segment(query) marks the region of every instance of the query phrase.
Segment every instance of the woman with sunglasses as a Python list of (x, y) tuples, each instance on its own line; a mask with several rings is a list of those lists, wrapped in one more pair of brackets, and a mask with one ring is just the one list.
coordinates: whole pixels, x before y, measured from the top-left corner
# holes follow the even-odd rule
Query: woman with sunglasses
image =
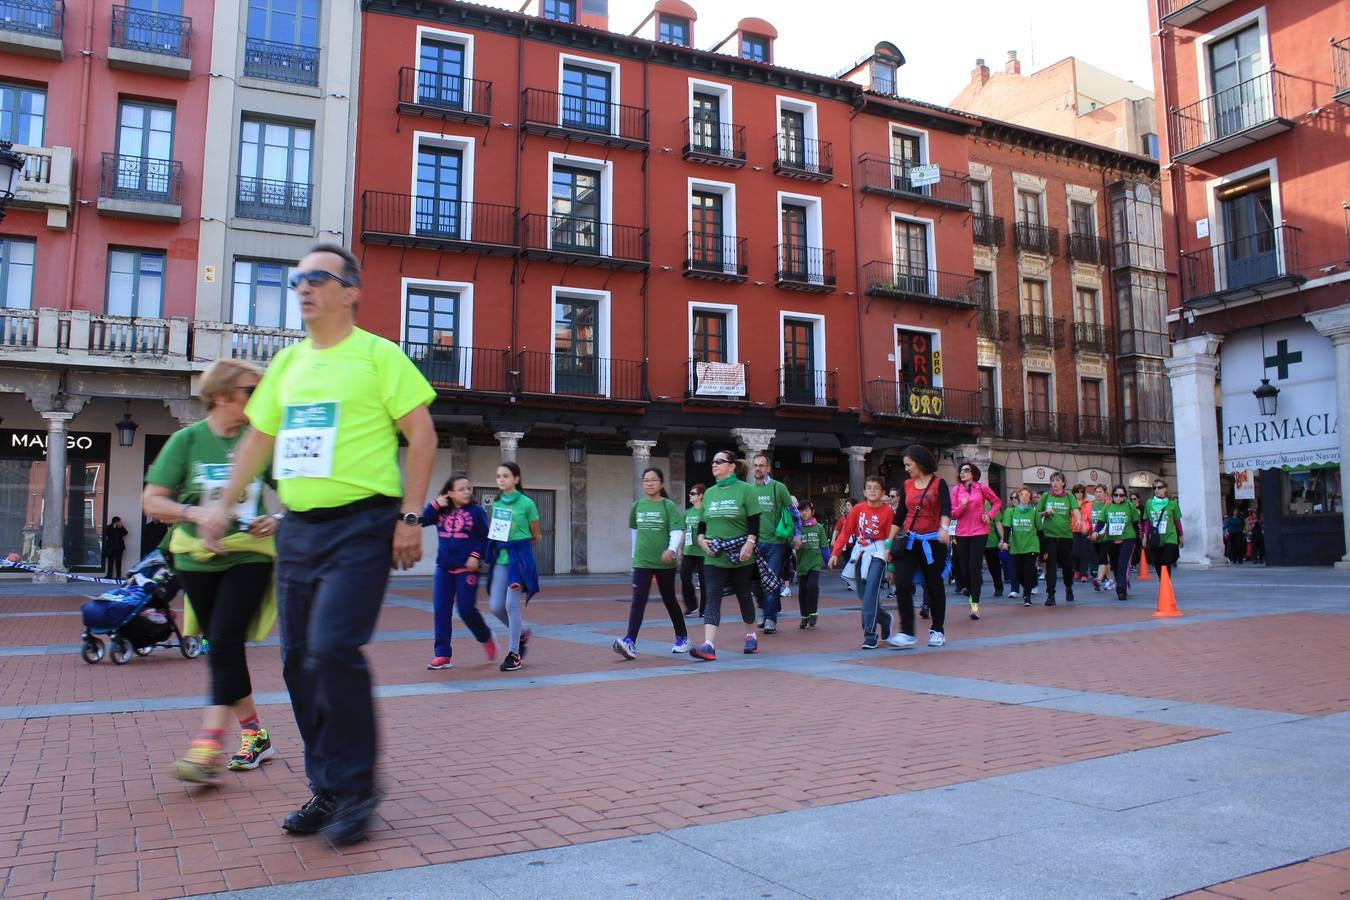
[(1185, 544), (1181, 526), (1181, 512), (1177, 501), (1169, 497), (1166, 483), (1159, 479), (1153, 483), (1154, 496), (1149, 499), (1144, 510), (1144, 526), (1148, 551), (1155, 568), (1166, 567), (1172, 575), (1179, 556), (1179, 549)]
[(1110, 547), (1109, 556), (1113, 568), (1117, 600), (1124, 601), (1128, 599), (1129, 570), (1136, 542), (1137, 526), (1140, 521), (1138, 508), (1130, 501), (1123, 485), (1116, 485), (1112, 493), (1112, 501), (1103, 508), (1103, 520), (1098, 527), (1098, 539), (1104, 539)]
[(1111, 566), (1110, 556), (1111, 544), (1101, 533), (1102, 525), (1105, 521), (1105, 508), (1111, 502), (1108, 488), (1102, 484), (1095, 485), (1089, 516), (1089, 525), (1088, 538), (1093, 547), (1096, 569), (1092, 582), (1095, 591), (1110, 590), (1114, 587), (1114, 580), (1109, 577)]
[(959, 484), (951, 490), (951, 515), (955, 523), (956, 555), (956, 570), (961, 573), (960, 580), (969, 599), (970, 618), (977, 621), (980, 617), (983, 552), (988, 542), (992, 522), (997, 518), (1002, 506), (1000, 499), (994, 491), (980, 481), (981, 470), (975, 463), (963, 463), (958, 470)]
[(896, 567), (896, 580), (901, 628), (886, 641), (894, 648), (903, 649), (915, 645), (914, 576), (917, 571), (923, 571), (931, 617), (928, 647), (941, 647), (946, 643), (945, 632), (946, 595), (943, 574), (948, 558), (951, 537), (948, 529), (951, 513), (950, 490), (944, 479), (936, 477), (937, 463), (931, 452), (921, 445), (911, 445), (903, 452), (903, 463), (909, 477), (903, 485), (898, 538), (892, 542), (891, 557)]
[(704, 568), (707, 595), (704, 613), (705, 641), (690, 650), (692, 657), (705, 661), (716, 660), (715, 639), (720, 622), (724, 586), (729, 584), (736, 594), (743, 620), (747, 627), (743, 652), (750, 655), (759, 652), (755, 623), (756, 606), (751, 590), (755, 574), (755, 549), (760, 531), (760, 507), (754, 491), (742, 478), (746, 471), (744, 462), (736, 459), (728, 449), (714, 453), (711, 466), (715, 484), (705, 490), (698, 536), (699, 547), (705, 552)]
[(690, 649), (684, 616), (675, 596), (675, 559), (684, 536), (683, 515), (666, 493), (663, 471), (655, 467), (647, 467), (642, 474), (641, 483), (644, 495), (631, 506), (629, 525), (632, 537), (632, 598), (626, 636), (614, 641), (612, 647), (615, 653), (628, 660), (636, 659), (635, 643), (644, 618), (652, 581), (655, 580), (676, 635), (671, 653), (686, 653)]
[[(685, 615), (703, 617), (707, 595), (704, 569), (705, 555), (697, 541), (703, 499), (706, 488), (702, 483), (693, 485), (689, 490), (688, 497), (689, 504), (684, 513), (684, 536), (680, 569), (681, 591)], [(695, 599), (695, 576), (698, 583), (698, 599)]]

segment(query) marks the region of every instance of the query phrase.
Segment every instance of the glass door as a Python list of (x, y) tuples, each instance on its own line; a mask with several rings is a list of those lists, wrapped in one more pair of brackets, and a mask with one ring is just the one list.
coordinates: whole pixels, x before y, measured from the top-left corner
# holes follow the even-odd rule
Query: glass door
[(1280, 270), (1273, 218), (1273, 205), (1268, 181), (1244, 192), (1222, 199), (1221, 206), (1225, 235), (1222, 263), (1227, 277), (1222, 289), (1231, 289), (1261, 282), (1277, 275)]
[(598, 175), (595, 171), (558, 166), (553, 170), (552, 191), (551, 248), (571, 252), (600, 253), (600, 239)]
[(912, 187), (909, 178), (910, 170), (923, 163), (920, 153), (920, 140), (918, 136), (893, 132), (891, 138), (891, 167), (894, 190), (909, 193), (927, 194), (928, 187)]
[(783, 355), (782, 392), (785, 402), (813, 406), (817, 401), (815, 386), (814, 339), (814, 322), (786, 319), (783, 328)]
[(797, 168), (805, 168), (807, 163), (805, 117), (802, 112), (784, 109), (780, 114), (779, 159), (785, 164)]
[(419, 148), (417, 174), (416, 216), (416, 234), (456, 239), (460, 239), (463, 222), (460, 200), (462, 161), (461, 153), (455, 149)]
[(782, 243), (780, 267), (784, 277), (791, 280), (802, 281), (809, 280), (809, 266), (807, 238), (807, 211), (805, 207), (791, 204), (784, 204), (781, 211)]
[(703, 93), (694, 93), (691, 127), (691, 145), (693, 150), (704, 153), (721, 155), (722, 151), (720, 112), (720, 98), (715, 95)]
[(906, 292), (925, 295), (931, 294), (928, 280), (928, 254), (927, 227), (920, 223), (897, 220), (895, 226), (896, 280), (898, 289)]
[(716, 193), (695, 191), (692, 196), (692, 211), (691, 258), (695, 269), (722, 272), (729, 261), (734, 267), (735, 259), (727, 260), (728, 250), (723, 230), (723, 196)]
[(1209, 55), (1213, 93), (1212, 102), (1212, 141), (1243, 130), (1269, 118), (1270, 99), (1264, 87), (1266, 80), (1254, 80), (1259, 73), (1262, 57), (1258, 25), (1254, 25), (1209, 45)]
[(418, 103), (449, 109), (461, 110), (465, 108), (464, 83), (464, 48), (458, 44), (424, 39), (420, 48), (418, 72)]
[(611, 132), (611, 79), (609, 73), (592, 69), (567, 65), (563, 70), (562, 124), (568, 127), (605, 133)]
[(143, 195), (166, 196), (170, 193), (174, 121), (174, 108), (135, 102), (123, 102), (119, 111), (118, 150), (116, 185), (120, 191)]
[(601, 393), (599, 387), (599, 361), (597, 357), (597, 304), (593, 301), (567, 300), (558, 302), (554, 328), (554, 391), (561, 394), (597, 395)]

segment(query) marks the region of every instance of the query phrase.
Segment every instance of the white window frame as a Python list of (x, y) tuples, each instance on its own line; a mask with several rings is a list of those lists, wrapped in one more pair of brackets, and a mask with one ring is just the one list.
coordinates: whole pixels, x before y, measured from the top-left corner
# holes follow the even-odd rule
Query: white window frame
[(725, 315), (727, 324), (727, 364), (739, 364), (738, 333), (738, 305), (694, 300), (688, 302), (688, 315), (687, 326), (688, 344), (686, 360), (692, 360), (694, 355), (694, 343), (693, 328), (695, 313), (702, 311), (711, 312)]
[[(600, 255), (610, 258), (613, 254), (613, 162), (608, 160), (574, 155), (550, 151), (548, 157), (548, 176), (545, 187), (544, 205), (545, 215), (551, 220), (552, 214), (552, 176), (556, 165), (561, 164), (567, 167), (589, 169), (600, 173)], [(552, 226), (546, 229), (548, 249), (552, 250)]]
[[(548, 324), (548, 333), (550, 366), (549, 375), (550, 393), (556, 393), (556, 360), (554, 330), (560, 299), (597, 300), (597, 326), (599, 333), (596, 343), (598, 359), (611, 360), (611, 292), (606, 290), (593, 290), (554, 285), (551, 289), (550, 318)], [(600, 395), (607, 398), (611, 396), (611, 386), (612, 374), (608, 366), (600, 366), (597, 373), (597, 384)]]
[(892, 213), (889, 223), (889, 232), (888, 236), (892, 257), (893, 272), (899, 274), (898, 257), (895, 234), (895, 226), (897, 222), (922, 225), (926, 230), (925, 246), (926, 252), (927, 286), (929, 295), (936, 296), (934, 280), (937, 272), (935, 237), (935, 220), (917, 216), (898, 213)]
[[(686, 231), (690, 236), (686, 243), (686, 259), (692, 259), (692, 195), (695, 191), (720, 194), (723, 199), (723, 236), (739, 236), (736, 220), (736, 184), (727, 182), (718, 182), (689, 176), (687, 180), (686, 211), (687, 218)], [(737, 273), (739, 262), (737, 245), (733, 240), (730, 245), (730, 253), (723, 255), (723, 273), (733, 275)]]
[[(414, 49), (413, 69), (418, 72), (420, 65), (421, 47), (424, 39), (461, 44), (464, 55), (464, 79), (472, 81), (474, 77), (474, 34), (444, 30), (418, 24), (416, 35), (417, 40)], [(463, 91), (463, 111), (468, 112), (476, 112), (473, 108), (473, 93), (469, 85), (465, 85)]]
[(893, 165), (899, 161), (892, 154), (894, 147), (892, 138), (897, 134), (919, 138), (920, 156), (919, 164), (922, 165), (931, 163), (929, 131), (896, 122), (889, 122), (887, 155)]
[[(1212, 74), (1209, 64), (1209, 53), (1210, 45), (1245, 29), (1254, 23), (1258, 25), (1259, 33), (1259, 44), (1262, 55), (1261, 74), (1268, 72), (1274, 65), (1270, 44), (1266, 10), (1264, 5), (1242, 16), (1233, 19), (1205, 34), (1198, 36), (1195, 40), (1197, 67), (1197, 80), (1200, 90), (1199, 100), (1214, 95)], [(1206, 136), (1208, 139), (1208, 116), (1206, 112)], [(1209, 104), (1204, 104), (1204, 108), (1208, 110)]]
[(1015, 223), (1027, 224), (1024, 216), (1024, 212), (1019, 195), (1024, 193), (1037, 195), (1040, 212), (1040, 227), (1045, 227), (1048, 220), (1047, 195), (1044, 187), (1038, 188), (1026, 184), (1014, 183), (1014, 201)]
[[(825, 329), (826, 319), (824, 314), (792, 311), (780, 309), (778, 319), (778, 343), (779, 375), (778, 397), (785, 394), (782, 376), (785, 361), (783, 332), (786, 320), (791, 319), (812, 322), (812, 351), (816, 366), (816, 371), (827, 372)], [(823, 381), (818, 387), (813, 377), (813, 395), (814, 405), (824, 406), (828, 398), (824, 395), (825, 387)]]
[(611, 107), (610, 122), (610, 134), (616, 136), (620, 135), (621, 124), (620, 117), (614, 107), (621, 105), (621, 67), (619, 63), (609, 61), (604, 59), (565, 53), (560, 53), (558, 58), (557, 85), (558, 100), (557, 119), (559, 126), (563, 128), (563, 107), (564, 69), (568, 64), (605, 72), (610, 74), (610, 92), (609, 103)]
[(421, 131), (414, 131), (413, 136), (410, 183), (410, 196), (412, 200), (409, 211), (408, 234), (416, 234), (416, 209), (418, 170), (418, 155), (424, 145), (431, 147), (458, 151), (461, 155), (461, 170), (460, 203), (469, 205), (462, 211), (459, 241), (472, 241), (472, 206), (474, 197), (476, 138)]
[[(231, 263), (230, 302), (230, 320), (231, 324), (257, 328), (275, 328), (281, 330), (298, 330), (304, 327), (300, 313), (298, 296), (289, 285), (289, 279), (298, 268), (298, 262), (285, 262), (281, 260), (246, 256), (235, 256)], [(239, 283), (236, 277), (236, 269), (241, 264), (255, 266), (250, 281), (252, 295), (251, 300), (256, 301), (257, 276), (256, 267), (260, 265), (275, 265), (283, 267), (282, 300), (282, 322), (289, 321), (288, 311), (294, 307), (296, 313), (294, 327), (284, 324), (276, 326), (259, 325), (254, 322), (240, 322), (235, 305), (235, 291)], [(255, 319), (256, 302), (248, 311), (250, 320)]]
[[(776, 243), (780, 254), (777, 260), (777, 270), (782, 271), (781, 246), (783, 242), (782, 217), (781, 213), (785, 201), (789, 201), (792, 205), (805, 205), (807, 209), (806, 226), (806, 243), (808, 248), (814, 247), (823, 249), (823, 206), (822, 197), (777, 191), (776, 224), (778, 237)], [(820, 260), (812, 260), (811, 254), (807, 254), (807, 276), (813, 284), (824, 284), (823, 251)]]
[(407, 341), (407, 301), (410, 290), (422, 289), (431, 291), (454, 292), (459, 294), (458, 313), (456, 324), (456, 342), (454, 347), (458, 352), (459, 382), (466, 389), (472, 389), (473, 358), (474, 283), (409, 277), (402, 277), (400, 288), (400, 311), (399, 340), (401, 345)]
[[(909, 323), (899, 322), (893, 325), (891, 340), (891, 353), (893, 357), (893, 380), (897, 387), (897, 403), (899, 399), (898, 392), (901, 383), (902, 355), (899, 350), (899, 334), (903, 330), (927, 333), (930, 337), (930, 354), (935, 353), (942, 354), (942, 333), (940, 329)], [(930, 373), (930, 388), (941, 390), (944, 375)], [(997, 375), (998, 367), (994, 367)], [(945, 373), (945, 364), (942, 369)]]
[[(782, 134), (781, 113), (784, 109), (802, 113), (804, 118), (804, 135), (807, 140), (819, 142), (819, 130), (817, 108), (815, 103), (791, 97), (775, 95), (775, 106), (774, 132), (776, 136)], [(776, 138), (776, 151), (781, 159), (782, 150), (780, 138)], [(808, 151), (805, 156), (805, 164), (810, 168), (813, 162)], [(818, 169), (821, 165), (818, 149), (813, 165)]]
[[(712, 94), (719, 96), (719, 116), (722, 123), (729, 126), (734, 124), (733, 105), (733, 88), (730, 84), (688, 78), (688, 96), (686, 109), (690, 120), (686, 136), (686, 143), (693, 144), (693, 127), (694, 93)], [(735, 152), (732, 146), (724, 144), (722, 150), (722, 156), (731, 157)]]
[[(1283, 219), (1278, 163), (1277, 158), (1272, 158), (1209, 180), (1204, 183), (1208, 218), (1210, 225), (1209, 247), (1212, 267), (1215, 274), (1215, 290), (1227, 290), (1227, 267), (1222, 258), (1222, 246), (1227, 240), (1223, 219), (1219, 214), (1218, 190), (1226, 185), (1243, 181), (1253, 176), (1269, 172), (1273, 223), (1283, 223)], [(1281, 271), (1287, 271), (1284, 242), (1276, 239), (1277, 260)], [(1223, 278), (1218, 277), (1223, 272)]]

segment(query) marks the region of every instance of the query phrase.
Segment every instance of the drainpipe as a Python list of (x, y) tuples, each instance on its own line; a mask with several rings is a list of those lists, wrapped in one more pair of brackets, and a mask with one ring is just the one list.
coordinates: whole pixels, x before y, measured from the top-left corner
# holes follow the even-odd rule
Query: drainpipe
[(643, 61), (643, 109), (647, 117), (648, 143), (643, 152), (643, 229), (649, 261), (649, 267), (643, 271), (640, 291), (642, 298), (642, 388), (645, 399), (650, 399), (650, 364), (649, 359), (650, 333), (650, 293), (649, 286), (651, 270), (651, 217), (650, 204), (652, 175), (650, 161), (651, 130), (650, 111), (650, 61), (654, 50), (653, 46)]
[[(521, 213), (522, 192), (521, 185), (523, 165), (524, 138), (523, 121), (523, 106), (517, 106), (517, 112), (521, 121), (517, 121), (514, 199), (518, 229), (525, 227), (524, 218)], [(520, 254), (513, 257), (513, 268), (511, 282), (511, 336), (508, 350), (514, 352), (519, 346), (518, 334), (519, 308)], [(525, 33), (528, 23), (521, 23), (521, 30), (518, 36), (518, 51), (517, 55), (518, 69), (516, 91), (518, 103), (524, 103), (521, 97), (524, 81), (524, 55)], [(518, 232), (517, 239), (523, 245), (524, 235)], [(513, 368), (515, 363), (509, 362), (508, 367)]]
[[(857, 105), (850, 112), (850, 123), (848, 152), (851, 172), (849, 194), (853, 215), (852, 247), (854, 259), (856, 319), (858, 346), (859, 425), (863, 413), (866, 409), (866, 352), (864, 320), (865, 310), (862, 299), (865, 294), (861, 276), (861, 259), (859, 253), (859, 246), (861, 230), (861, 213), (857, 184), (860, 169), (855, 169), (854, 149), (857, 142), (853, 141), (857, 118), (862, 114), (862, 105)], [(894, 342), (894, 327), (888, 330), (888, 342)]]
[(71, 240), (68, 254), (67, 283), (64, 308), (72, 311), (75, 291), (75, 277), (80, 229), (83, 175), (87, 168), (86, 158), (89, 106), (89, 93), (92, 71), (93, 55), (93, 33), (94, 5), (89, 5), (85, 7), (86, 13), (84, 48), (80, 51), (83, 58), (83, 64), (81, 80), (80, 119), (77, 142), (77, 153), (74, 165), (75, 173), (72, 188), (74, 200), (71, 213)]

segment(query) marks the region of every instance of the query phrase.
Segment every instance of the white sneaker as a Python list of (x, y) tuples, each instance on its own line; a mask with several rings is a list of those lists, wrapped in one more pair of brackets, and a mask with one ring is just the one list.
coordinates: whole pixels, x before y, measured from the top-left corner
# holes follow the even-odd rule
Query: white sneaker
[(1020, 595), (1018, 591), (1012, 590), (1007, 595), (1009, 599), (1017, 599)]
[(672, 647), (671, 654), (690, 653), (691, 646), (688, 637), (677, 637)]
[(1112, 590), (1115, 586), (1115, 581), (1112, 577), (1103, 582), (1102, 586), (1104, 590)]
[(890, 646), (896, 649), (906, 649), (915, 646), (916, 642), (915, 638), (901, 632), (897, 632), (886, 639), (886, 643)]
[(931, 631), (929, 636), (928, 643), (928, 647), (942, 647), (945, 643), (945, 637), (943, 633), (939, 631)]
[(1039, 592), (1039, 588), (1035, 586), (1033, 586), (1030, 592), (1031, 595), (1037, 595)]
[(613, 640), (612, 647), (615, 653), (629, 660), (636, 659), (635, 644), (626, 638), (620, 638)]
[(780, 596), (785, 597), (790, 597), (792, 593), (790, 584), (784, 583), (780, 590)]

